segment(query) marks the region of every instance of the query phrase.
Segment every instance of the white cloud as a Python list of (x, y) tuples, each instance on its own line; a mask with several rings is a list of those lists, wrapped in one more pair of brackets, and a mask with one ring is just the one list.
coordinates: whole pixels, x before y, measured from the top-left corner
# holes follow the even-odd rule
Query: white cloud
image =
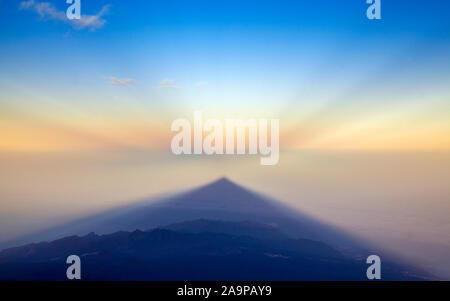
[(175, 84), (175, 80), (169, 79), (163, 79), (156, 87), (156, 88), (163, 89), (176, 89), (180, 88), (179, 86)]
[(102, 27), (103, 27), (106, 21), (103, 17), (104, 14), (106, 14), (110, 6), (108, 5), (103, 6), (101, 10), (96, 15), (91, 15), (81, 14), (81, 18), (77, 20), (78, 19), (69, 20), (66, 15), (66, 11), (59, 10), (52, 5), (51, 3), (47, 2), (41, 2), (33, 0), (29, 0), (21, 2), (19, 8), (23, 10), (27, 10), (34, 11), (43, 19), (52, 20), (56, 20), (65, 23), (70, 24), (73, 28), (77, 30), (86, 29), (93, 31)]
[(135, 83), (135, 80), (133, 79), (127, 78), (129, 79), (120, 79), (112, 76), (107, 78), (108, 79), (110, 84), (116, 86), (129, 86), (131, 84)]
[(200, 81), (196, 83), (195, 82), (195, 86), (200, 87), (207, 86), (208, 84), (208, 82), (204, 81)]

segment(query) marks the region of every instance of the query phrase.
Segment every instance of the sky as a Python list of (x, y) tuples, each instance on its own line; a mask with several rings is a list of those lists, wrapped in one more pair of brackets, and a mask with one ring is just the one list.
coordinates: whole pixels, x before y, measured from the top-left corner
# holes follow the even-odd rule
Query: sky
[(81, 20), (70, 21), (63, 16), (68, 6), (64, 1), (36, 1), (0, 1), (0, 121), (4, 130), (0, 134), (0, 151), (64, 151), (80, 149), (167, 149), (171, 139), (170, 124), (174, 119), (182, 117), (192, 120), (194, 110), (201, 110), (206, 118), (280, 118), (280, 144), (283, 149), (366, 149), (371, 150), (450, 149), (449, 92), (450, 68), (450, 5), (445, 1), (382, 1), (382, 20), (367, 20), (365, 1), (194, 1), (82, 1)]
[[(450, 191), (447, 183), (450, 176), (450, 1), (382, 0), (382, 20), (367, 20), (365, 0), (277, 1), (228, 0), (224, 1), (167, 0), (161, 1), (81, 0), (81, 20), (70, 21), (64, 16), (68, 5), (64, 0), (28, 1), (0, 0), (0, 241), (69, 219), (159, 194), (191, 188), (223, 176), (278, 199), (328, 222), (334, 223), (419, 260), (438, 274), (450, 278), (450, 223)], [(276, 166), (259, 166), (259, 157), (177, 156), (170, 154), (171, 122), (179, 117), (193, 120), (194, 111), (202, 111), (204, 118), (226, 119), (275, 118), (280, 120), (280, 161)]]

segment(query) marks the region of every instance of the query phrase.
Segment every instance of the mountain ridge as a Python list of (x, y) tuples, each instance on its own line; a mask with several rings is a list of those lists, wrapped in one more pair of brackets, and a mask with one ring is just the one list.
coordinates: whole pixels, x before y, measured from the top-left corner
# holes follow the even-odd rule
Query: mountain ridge
[(137, 229), (148, 229), (160, 226), (182, 222), (189, 220), (202, 219), (232, 221), (253, 221), (277, 226), (281, 230), (287, 235), (293, 237), (300, 237), (322, 241), (335, 245), (339, 245), (347, 247), (364, 247), (365, 243), (360, 239), (355, 237), (336, 227), (325, 223), (260, 193), (254, 192), (223, 177), (217, 180), (195, 188), (151, 202), (143, 201), (133, 204), (106, 211), (43, 230), (10, 243), (9, 246), (27, 243), (38, 240), (49, 240), (72, 235), (82, 235), (93, 231), (100, 234), (104, 234), (119, 231), (131, 231)]
[[(253, 230), (268, 227), (257, 223), (237, 223), (203, 220), (202, 223), (213, 231), (225, 223), (228, 227), (241, 229), (241, 233), (229, 234), (217, 232), (186, 233), (179, 224), (178, 231), (161, 228), (152, 229), (147, 231), (137, 230), (130, 232), (123, 231), (102, 235), (91, 233), (84, 236), (72, 236), (49, 242), (35, 243), (0, 251), (0, 280), (65, 280), (65, 260), (68, 255), (78, 254), (82, 262), (84, 280), (364, 280), (366, 265), (364, 260), (345, 256), (334, 248), (322, 242), (304, 239), (281, 238), (274, 240), (270, 237), (254, 238)], [(387, 280), (424, 280), (423, 276), (414, 276), (410, 269), (385, 261), (383, 265), (383, 277)], [(185, 227), (191, 226), (187, 221)], [(173, 224), (164, 227), (171, 228)]]

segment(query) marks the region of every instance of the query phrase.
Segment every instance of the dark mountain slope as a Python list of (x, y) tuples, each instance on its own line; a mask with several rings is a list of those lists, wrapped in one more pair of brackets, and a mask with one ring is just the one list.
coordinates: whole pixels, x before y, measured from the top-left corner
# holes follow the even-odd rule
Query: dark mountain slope
[(48, 229), (20, 239), (8, 245), (16, 245), (34, 241), (55, 239), (61, 237), (75, 235), (83, 235), (93, 231), (102, 234), (123, 230), (130, 231), (137, 229), (149, 229), (164, 225), (199, 219), (212, 219), (228, 221), (250, 221), (273, 225), (291, 237), (306, 238), (325, 242), (337, 246), (364, 247), (362, 242), (341, 230), (321, 222), (309, 216), (258, 193), (249, 190), (226, 179), (222, 178), (210, 184), (151, 203), (141, 202), (137, 204), (108, 211)]
[(204, 232), (221, 233), (232, 235), (245, 235), (268, 240), (279, 240), (288, 238), (285, 234), (280, 231), (280, 229), (272, 225), (248, 221), (234, 222), (215, 220), (199, 219), (169, 225), (160, 228), (186, 233), (202, 233)]
[[(367, 266), (363, 260), (350, 259), (326, 244), (306, 239), (291, 239), (279, 237), (274, 241), (272, 236), (267, 239), (251, 237), (254, 230), (257, 235), (261, 235), (261, 231), (266, 225), (239, 223), (234, 224), (226, 222), (203, 220), (202, 224), (216, 230), (225, 225), (227, 229), (234, 229), (236, 235), (213, 232), (188, 233), (162, 229), (148, 231), (118, 232), (107, 235), (98, 235), (91, 233), (83, 237), (75, 236), (68, 237), (51, 242), (45, 242), (7, 249), (0, 253), (0, 280), (64, 280), (67, 266), (65, 262), (67, 256), (74, 254), (80, 256), (82, 264), (82, 280), (89, 280), (364, 280)], [(383, 279), (398, 280), (418, 280), (422, 278), (412, 275), (409, 269), (385, 262), (383, 266)], [(165, 227), (186, 231), (196, 221), (188, 223), (185, 230), (180, 224)], [(245, 235), (237, 235), (239, 227)]]

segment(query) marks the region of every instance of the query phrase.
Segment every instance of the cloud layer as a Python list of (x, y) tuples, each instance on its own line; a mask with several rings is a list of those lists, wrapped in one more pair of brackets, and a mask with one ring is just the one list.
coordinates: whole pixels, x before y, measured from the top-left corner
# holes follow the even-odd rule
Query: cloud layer
[(156, 87), (156, 88), (163, 89), (176, 89), (180, 88), (179, 86), (175, 84), (175, 80), (169, 79), (165, 79), (161, 81), (160, 82)]
[(131, 84), (135, 83), (135, 80), (130, 78), (125, 79), (121, 79), (111, 76), (107, 78), (110, 84), (116, 86), (128, 86)]
[(30, 0), (21, 2), (19, 8), (23, 10), (28, 10), (36, 12), (43, 20), (54, 20), (68, 24), (70, 24), (74, 29), (78, 30), (87, 29), (93, 31), (102, 27), (103, 27), (106, 21), (103, 17), (104, 14), (106, 14), (110, 6), (108, 5), (103, 6), (101, 10), (97, 14), (93, 15), (81, 14), (81, 18), (77, 20), (78, 19), (69, 20), (66, 15), (66, 11), (59, 10), (52, 5), (51, 3), (47, 2), (41, 2), (33, 0)]

